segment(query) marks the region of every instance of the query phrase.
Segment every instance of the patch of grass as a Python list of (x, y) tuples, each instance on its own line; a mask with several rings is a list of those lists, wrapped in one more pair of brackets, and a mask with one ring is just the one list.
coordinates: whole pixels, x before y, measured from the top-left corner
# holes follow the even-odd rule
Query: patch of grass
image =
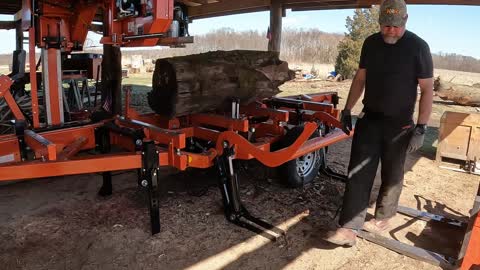
[(142, 73), (138, 74), (129, 74), (127, 78), (123, 78), (122, 80), (122, 84), (125, 85), (129, 84), (132, 85), (141, 85), (151, 87), (152, 85), (152, 79), (153, 73)]

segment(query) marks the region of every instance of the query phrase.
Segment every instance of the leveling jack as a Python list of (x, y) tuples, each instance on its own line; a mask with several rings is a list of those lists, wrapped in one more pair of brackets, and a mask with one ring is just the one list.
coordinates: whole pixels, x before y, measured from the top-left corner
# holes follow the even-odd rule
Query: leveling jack
[(220, 185), (220, 189), (224, 208), (224, 213), (227, 220), (232, 223), (239, 226), (261, 235), (273, 241), (275, 241), (278, 236), (273, 235), (269, 231), (273, 232), (279, 235), (285, 235), (284, 231), (265, 221), (251, 215), (243, 205), (240, 198), (238, 180), (233, 168), (233, 158), (234, 152), (233, 147), (229, 149), (228, 144), (226, 144), (222, 155), (216, 158), (216, 165), (218, 169)]
[[(111, 147), (109, 131), (106, 127), (101, 127), (96, 130), (96, 134), (95, 134), (99, 143), (99, 149), (102, 154), (107, 154), (111, 152)], [(112, 173), (109, 171), (107, 171), (102, 173), (103, 182), (102, 186), (98, 192), (99, 197), (100, 196), (105, 197), (112, 195)]]
[[(160, 232), (159, 194), (159, 164), (158, 151), (153, 141), (148, 141), (143, 143), (142, 149), (142, 167), (138, 174), (138, 182), (141, 187), (147, 190), (149, 206), (151, 229), (152, 236)], [(112, 194), (112, 177), (111, 172), (103, 172), (103, 184), (98, 193), (101, 196), (105, 197)], [(108, 133), (108, 129), (106, 133), (99, 132), (102, 139), (100, 146), (102, 153), (110, 153), (110, 145), (108, 137), (104, 135)]]

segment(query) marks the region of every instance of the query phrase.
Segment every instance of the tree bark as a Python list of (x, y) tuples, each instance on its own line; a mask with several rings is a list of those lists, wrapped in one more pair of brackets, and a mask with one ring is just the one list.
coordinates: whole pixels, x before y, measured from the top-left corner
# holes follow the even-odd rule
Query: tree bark
[(148, 95), (148, 101), (151, 108), (158, 114), (169, 117), (173, 117), (202, 112), (217, 110), (226, 111), (230, 106), (232, 98), (239, 98), (241, 104), (247, 104), (259, 99), (271, 97), (279, 93), (278, 86), (294, 78), (294, 72), (288, 69), (288, 64), (278, 59), (278, 52), (251, 51), (215, 51), (201, 54), (161, 59), (157, 59), (152, 82), (152, 90)]
[(451, 83), (451, 82), (444, 81), (437, 77), (434, 84), (434, 90), (438, 96), (444, 100), (449, 100), (462, 105), (473, 106), (480, 106), (480, 85), (476, 84), (473, 86), (464, 85)]

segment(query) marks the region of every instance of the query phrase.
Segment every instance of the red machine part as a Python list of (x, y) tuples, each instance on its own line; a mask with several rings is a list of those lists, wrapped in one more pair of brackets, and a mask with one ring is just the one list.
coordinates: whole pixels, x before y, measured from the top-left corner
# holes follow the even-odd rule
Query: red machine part
[[(78, 50), (82, 49), (90, 26), (97, 10), (102, 5), (99, 3), (93, 3), (90, 1), (79, 0), (74, 2), (67, 0), (58, 0), (53, 3), (42, 1), (34, 1), (34, 8), (38, 8), (38, 10), (43, 16), (35, 16), (35, 23), (34, 21), (36, 36), (36, 45), (41, 48), (61, 48), (65, 51)], [(25, 4), (21, 12), (24, 14), (32, 14), (31, 6)], [(26, 15), (21, 17), (27, 17)]]
[[(208, 114), (198, 114), (189, 116), (182, 120), (178, 119), (164, 119), (156, 114), (140, 115), (129, 107), (128, 111), (131, 118), (119, 117), (113, 122), (117, 127), (135, 130), (141, 130), (145, 136), (144, 141), (152, 140), (156, 142), (159, 158), (159, 166), (172, 166), (184, 171), (188, 167), (206, 168), (212, 166), (214, 158), (222, 154), (224, 150), (224, 143), (235, 147), (235, 159), (251, 159), (255, 158), (267, 166), (276, 167), (287, 161), (298, 157), (349, 137), (340, 130), (334, 130), (322, 137), (308, 139), (312, 133), (318, 126), (313, 122), (306, 122), (304, 131), (296, 141), (290, 147), (274, 152), (270, 152), (270, 145), (283, 134), (283, 128), (279, 125), (279, 121), (273, 121), (269, 123), (251, 124), (245, 119), (234, 119), (224, 116)], [(96, 148), (95, 130), (104, 124), (102, 123), (92, 125), (37, 133), (28, 129), (25, 133), (25, 142), (32, 150), (37, 158), (43, 160), (43, 163), (31, 162), (23, 162), (19, 164), (1, 166), (0, 181), (6, 180), (44, 176), (51, 176), (81, 173), (79, 169), (69, 172), (70, 166), (65, 163), (67, 159), (71, 158), (75, 160), (74, 155), (78, 151)], [(187, 138), (195, 138), (215, 142), (215, 146), (204, 153), (193, 153), (185, 150)], [(127, 150), (132, 155), (142, 155), (135, 151), (135, 145), (133, 141), (121, 134), (111, 131), (110, 136), (111, 143)], [(267, 113), (277, 120), (287, 120), (289, 111), (268, 109), (259, 109), (260, 115)], [(338, 121), (333, 117), (327, 117), (321, 112), (317, 112), (318, 119), (314, 113), (308, 119), (321, 121), (332, 127), (338, 126)], [(9, 147), (0, 147), (0, 157), (14, 153), (16, 162), (21, 151), (18, 146), (13, 148)], [(256, 142), (250, 142), (243, 135), (253, 127), (258, 128), (259, 133)], [(14, 136), (3, 136), (0, 145), (18, 145), (18, 139)], [(91, 172), (91, 159), (82, 159), (82, 163), (88, 167), (83, 173)], [(131, 164), (116, 164), (114, 168), (123, 169), (131, 168)], [(22, 165), (31, 172), (25, 174), (25, 170), (18, 170)], [(101, 159), (107, 161), (110, 157), (118, 161), (116, 157), (106, 156)], [(186, 127), (180, 128), (180, 122), (188, 123)], [(251, 113), (256, 111), (250, 107), (246, 112)], [(42, 164), (48, 169), (43, 172)]]
[(11, 86), (13, 82), (8, 76), (4, 75), (0, 75), (0, 98), (4, 98), (7, 104), (11, 110), (16, 120), (25, 120), (23, 114), (18, 106), (10, 92), (10, 86)]
[[(266, 105), (245, 107), (243, 112), (252, 116), (270, 117), (271, 123), (249, 124), (248, 117), (244, 119), (234, 119), (216, 115), (199, 114), (190, 116), (187, 120), (191, 125), (181, 128), (179, 119), (164, 119), (155, 115), (140, 115), (128, 107), (128, 97), (126, 107), (127, 117), (132, 119), (119, 118), (114, 122), (120, 127), (141, 129), (145, 135), (145, 141), (154, 141), (158, 160), (158, 166), (172, 166), (184, 171), (188, 167), (207, 168), (212, 166), (215, 158), (222, 154), (226, 145), (233, 146), (236, 159), (257, 159), (265, 165), (273, 167), (349, 137), (337, 129), (322, 137), (308, 139), (318, 126), (313, 122), (320, 122), (339, 129), (340, 125), (337, 119), (339, 111), (332, 106), (334, 96), (330, 93), (316, 95), (305, 95), (283, 98), (284, 103), (301, 101), (301, 109), (310, 113), (299, 115), (295, 111), (284, 108), (270, 109)], [(72, 0), (57, 0), (53, 2), (23, 0), (22, 17), (23, 30), (29, 30), (30, 42), (30, 66), (35, 67), (35, 46), (44, 49), (44, 71), (51, 71), (44, 82), (51, 90), (47, 104), (52, 107), (46, 109), (51, 113), (49, 124), (56, 125), (62, 124), (61, 99), (57, 90), (59, 86), (59, 51), (68, 52), (82, 49), (89, 28), (98, 8), (104, 8), (106, 12), (107, 34), (102, 38), (101, 43), (123, 46), (156, 46), (170, 28), (173, 18), (174, 0), (141, 1), (141, 8), (131, 14), (121, 14), (115, 0), (96, 1), (76, 0), (72, 6)], [(103, 125), (103, 123), (67, 129), (61, 129), (37, 133), (31, 130), (26, 130), (24, 143), (35, 153), (36, 160), (21, 162), (22, 141), (16, 136), (10, 135), (0, 137), (0, 181), (88, 173), (135, 169), (142, 168), (142, 153), (135, 150), (135, 143), (116, 131), (109, 134), (111, 142), (125, 149), (129, 152), (81, 157), (75, 157), (76, 152), (96, 148), (95, 130)], [(283, 128), (279, 124), (301, 116), (304, 121), (313, 121), (306, 124), (302, 133), (290, 147), (274, 152), (270, 152), (270, 145), (283, 133)], [(469, 243), (462, 265), (462, 269), (472, 269), (480, 264), (480, 218), (476, 216)], [(19, 109), (9, 91), (11, 80), (6, 76), (0, 76), (0, 97), (5, 98), (16, 119), (23, 119), (23, 115)], [(215, 142), (215, 147), (203, 153), (193, 153), (184, 150), (187, 139), (193, 137)], [(32, 70), (30, 74), (32, 93), (33, 128), (39, 128), (36, 73)], [(254, 127), (262, 138), (252, 143), (240, 134), (248, 132)], [(215, 126), (228, 131), (218, 131), (204, 126)], [(32, 14), (38, 11), (32, 23)], [(151, 7), (147, 6), (147, 2), (152, 3)]]
[(106, 7), (108, 10), (108, 22), (110, 27), (108, 35), (101, 39), (101, 43), (106, 44), (114, 44), (131, 47), (144, 46), (156, 46), (160, 38), (165, 36), (171, 25), (173, 18), (174, 0), (157, 0), (155, 1), (149, 1), (152, 7), (148, 7), (146, 3), (141, 3), (141, 9), (134, 11), (140, 13), (133, 16), (127, 16), (123, 17), (115, 1), (106, 2)]
[[(107, 34), (101, 39), (101, 43), (132, 47), (145, 46), (155, 46), (159, 44), (159, 39), (165, 38), (173, 20), (174, 0), (152, 0), (139, 2), (141, 6), (127, 14), (122, 14), (121, 8), (117, 6), (117, 1), (112, 0), (96, 1), (79, 0), (73, 2), (69, 0), (56, 0), (55, 2), (39, 1), (24, 1), (22, 7), (23, 29), (26, 30), (35, 27), (35, 44), (41, 48), (56, 48), (68, 52), (75, 50), (82, 50), (89, 28), (93, 21), (99, 7), (105, 10), (105, 21), (108, 25)], [(38, 10), (42, 16), (34, 16), (33, 25), (31, 21), (32, 10)]]
[(469, 227), (467, 230), (465, 239), (469, 242), (463, 244), (469, 244), (466, 248), (464, 258), (463, 256), (461, 267), (460, 269), (465, 270), (480, 269), (480, 214), (480, 184), (479, 187), (473, 209)]

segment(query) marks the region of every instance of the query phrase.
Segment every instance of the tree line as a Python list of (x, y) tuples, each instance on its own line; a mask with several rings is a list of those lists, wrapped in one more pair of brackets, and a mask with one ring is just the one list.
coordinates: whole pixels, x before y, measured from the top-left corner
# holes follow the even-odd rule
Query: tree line
[(480, 60), (470, 56), (465, 56), (453, 53), (444, 53), (440, 52), (432, 55), (434, 63), (436, 68), (454, 70), (480, 73)]
[[(194, 36), (195, 40), (193, 44), (187, 44), (185, 48), (167, 48), (156, 50), (149, 49), (140, 53), (146, 58), (158, 58), (185, 55), (194, 54), (218, 50), (234, 50), (238, 49), (251, 50), (267, 50), (268, 44), (267, 33), (264, 31), (236, 31), (230, 28), (222, 28), (203, 35)], [(282, 30), (282, 40), (281, 53), (280, 57), (284, 60), (291, 62), (322, 63), (333, 63), (337, 55), (337, 45), (344, 35), (328, 33), (315, 29), (287, 29)], [(135, 54), (139, 54), (139, 51), (126, 50), (121, 53), (124, 55)]]
[[(127, 55), (142, 54), (144, 59), (154, 59), (175, 56), (193, 54), (217, 50), (232, 50), (236, 49), (257, 50), (267, 50), (268, 41), (266, 31), (236, 31), (230, 28), (223, 28), (201, 35), (196, 35), (194, 44), (187, 44), (185, 48), (146, 48), (135, 50), (122, 50), (122, 54)], [(318, 64), (322, 63), (331, 64), (335, 64), (339, 50), (339, 44), (346, 39), (344, 34), (328, 33), (315, 29), (298, 29), (286, 28), (282, 30), (281, 59), (294, 63), (301, 63), (299, 62)], [(469, 56), (465, 56), (453, 53), (438, 53), (433, 55), (434, 64), (436, 68), (480, 73), (480, 60)], [(12, 59), (11, 54), (4, 54), (0, 56), (0, 65), (11, 65)], [(101, 53), (102, 46), (85, 50)]]

